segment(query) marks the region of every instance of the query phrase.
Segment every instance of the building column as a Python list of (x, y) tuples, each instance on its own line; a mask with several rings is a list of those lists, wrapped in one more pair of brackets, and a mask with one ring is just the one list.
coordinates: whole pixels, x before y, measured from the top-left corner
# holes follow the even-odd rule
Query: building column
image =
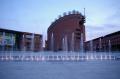
[(25, 35), (23, 33), (22, 38), (22, 46), (21, 44), (22, 48), (22, 51), (25, 51), (26, 50), (25, 45)]
[(34, 39), (35, 37), (33, 32), (32, 36), (31, 45), (31, 51), (34, 51), (35, 50), (34, 45), (35, 41), (34, 43)]

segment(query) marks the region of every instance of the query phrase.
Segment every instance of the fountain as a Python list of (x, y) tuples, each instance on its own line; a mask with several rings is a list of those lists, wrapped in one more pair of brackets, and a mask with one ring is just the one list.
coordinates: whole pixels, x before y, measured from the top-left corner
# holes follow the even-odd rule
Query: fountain
[(62, 50), (65, 51), (65, 41), (63, 37), (62, 42)]
[(83, 37), (83, 33), (81, 33), (81, 37), (80, 44), (80, 50), (82, 54), (84, 51), (84, 44)]
[(5, 32), (3, 32), (2, 44), (2, 50), (4, 53), (5, 49)]
[(109, 53), (109, 59), (111, 59), (111, 43), (110, 39), (108, 43)]
[[(9, 60), (13, 60), (12, 54), (14, 50), (14, 36), (15, 35), (11, 34), (11, 51), (9, 53), (9, 57), (8, 55), (9, 59)], [(7, 54), (7, 53), (6, 52), (6, 54)]]
[(91, 39), (90, 44), (90, 51), (91, 55), (90, 58), (93, 59), (94, 58), (93, 55), (93, 41)]
[(12, 48), (11, 51), (14, 51), (14, 35), (12, 33), (11, 38), (12, 46), (11, 44)]
[(67, 53), (68, 49), (68, 43), (67, 36), (65, 36), (65, 41), (64, 39), (65, 46), (65, 50)]
[(23, 45), (22, 46), (22, 51), (25, 51), (26, 50), (25, 45), (25, 35), (23, 35), (22, 38), (23, 38), (22, 41)]
[[(84, 44), (83, 37), (83, 33), (81, 33), (80, 46), (81, 52), (79, 53), (75, 53), (74, 50), (74, 33), (72, 33), (71, 42), (71, 48), (72, 52), (68, 53), (67, 50), (68, 52), (68, 39), (66, 35), (64, 37), (62, 40), (62, 45), (63, 51), (66, 51), (61, 53), (62, 54), (55, 54), (51, 53), (51, 55), (44, 54), (38, 55), (36, 55), (32, 52), (28, 54), (24, 53), (26, 52), (19, 54), (15, 55), (17, 54), (14, 53), (11, 54), (10, 52), (10, 56), (8, 53), (4, 53), (1, 57), (0, 55), (0, 60), (5, 61), (15, 61), (13, 60), (18, 61), (39, 61), (37, 62), (42, 61), (52, 61), (50, 60), (55, 61), (72, 61), (87, 60), (108, 60), (108, 59), (110, 60), (114, 58), (115, 60), (115, 55), (114, 57), (110, 55), (112, 54), (110, 54), (111, 52), (111, 41), (109, 40), (108, 44), (109, 54), (104, 55), (104, 53), (101, 53), (103, 52), (97, 54), (93, 53), (93, 41), (90, 41), (90, 53), (86, 53), (85, 55), (84, 50)], [(54, 36), (52, 32), (51, 39), (51, 50), (54, 50)], [(34, 34), (32, 35), (31, 46), (31, 50), (34, 50)], [(99, 46), (101, 52), (101, 38), (99, 41)], [(14, 41), (13, 36), (13, 34), (12, 37), (12, 44), (14, 44), (13, 39)], [(23, 38), (24, 39), (24, 36), (23, 34)], [(23, 40), (23, 42), (25, 41)]]
[[(84, 58), (83, 52), (84, 54), (84, 44), (83, 37), (83, 33), (81, 33), (81, 35), (80, 39), (81, 37), (80, 42), (80, 53), (82, 53), (82, 61), (84, 59), (83, 56)], [(79, 57), (79, 52), (78, 55)]]
[[(100, 57), (101, 61), (102, 59), (103, 61), (103, 55), (101, 51), (102, 47), (101, 42), (101, 37), (99, 40), (99, 52), (101, 52)], [(106, 53), (104, 56), (107, 56)]]
[(90, 44), (90, 50), (92, 54), (93, 52), (93, 41), (91, 39)]
[(52, 32), (51, 39), (51, 51), (54, 51), (54, 36)]
[(32, 34), (31, 46), (31, 51), (34, 51), (34, 34)]
[(72, 34), (71, 45), (71, 51), (74, 52), (74, 31)]

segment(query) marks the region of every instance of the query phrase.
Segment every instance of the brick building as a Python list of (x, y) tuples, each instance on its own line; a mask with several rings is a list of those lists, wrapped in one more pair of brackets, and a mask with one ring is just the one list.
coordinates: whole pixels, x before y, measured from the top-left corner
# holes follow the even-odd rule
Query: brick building
[(85, 28), (84, 24), (85, 22), (85, 18), (82, 14), (77, 11), (71, 11), (73, 12), (64, 13), (63, 16), (59, 16), (59, 18), (54, 21), (50, 26), (47, 31), (47, 42), (46, 40), (47, 45), (45, 46), (47, 46), (47, 50), (52, 50), (52, 42), (53, 44), (53, 49), (54, 51), (58, 51), (63, 50), (63, 40), (67, 39), (65, 40), (67, 41), (66, 46), (68, 47), (68, 51), (72, 51), (73, 48), (75, 50), (73, 51), (78, 51), (80, 50), (80, 46), (81, 34), (83, 37), (82, 36), (84, 42), (86, 38), (85, 37)]

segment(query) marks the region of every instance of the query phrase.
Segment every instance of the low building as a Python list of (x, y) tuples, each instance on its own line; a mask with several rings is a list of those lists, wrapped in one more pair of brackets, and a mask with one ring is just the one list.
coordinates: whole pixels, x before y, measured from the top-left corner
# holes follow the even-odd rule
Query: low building
[(17, 50), (21, 51), (19, 50), (30, 51), (38, 51), (42, 50), (42, 35), (38, 34), (30, 33), (26, 32), (22, 32), (13, 30), (11, 30), (0, 28), (0, 50), (6, 51), (13, 50)]
[(120, 31), (119, 31), (112, 33), (98, 38), (85, 42), (85, 47), (86, 51), (120, 51)]

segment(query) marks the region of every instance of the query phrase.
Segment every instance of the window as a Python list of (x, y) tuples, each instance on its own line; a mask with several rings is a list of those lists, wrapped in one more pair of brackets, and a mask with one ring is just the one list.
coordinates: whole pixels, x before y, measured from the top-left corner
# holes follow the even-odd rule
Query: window
[(80, 31), (81, 30), (77, 28), (76, 31)]

